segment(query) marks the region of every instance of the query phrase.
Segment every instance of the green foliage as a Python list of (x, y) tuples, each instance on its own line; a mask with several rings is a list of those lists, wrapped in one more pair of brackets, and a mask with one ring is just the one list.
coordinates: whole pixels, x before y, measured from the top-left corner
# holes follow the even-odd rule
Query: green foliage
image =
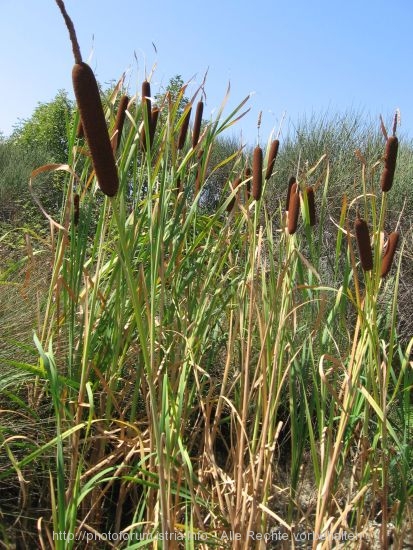
[(30, 118), (19, 122), (16, 126), (10, 139), (15, 144), (20, 146), (26, 151), (33, 149), (40, 151), (43, 155), (46, 163), (63, 163), (67, 161), (68, 153), (68, 144), (67, 137), (73, 109), (73, 103), (67, 98), (67, 92), (60, 90), (51, 102), (45, 103), (40, 103), (36, 108)]
[[(159, 92), (154, 95), (155, 101), (158, 106), (162, 106), (168, 95), (170, 103), (175, 105), (176, 111), (176, 116), (177, 120), (181, 117), (190, 100), (185, 94), (185, 89), (186, 87), (181, 75), (176, 75), (171, 77), (165, 89)], [(161, 114), (160, 122), (164, 122), (166, 112), (165, 108)]]

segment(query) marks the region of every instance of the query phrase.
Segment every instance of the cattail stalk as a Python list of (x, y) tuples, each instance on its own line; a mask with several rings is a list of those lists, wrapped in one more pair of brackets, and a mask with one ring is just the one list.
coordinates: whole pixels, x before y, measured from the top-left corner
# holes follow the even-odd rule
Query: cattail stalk
[(179, 135), (178, 139), (177, 148), (178, 150), (182, 150), (185, 144), (185, 142), (188, 130), (191, 112), (192, 109), (193, 108), (189, 107), (186, 112), (181, 126)]
[(269, 180), (272, 175), (274, 164), (278, 153), (279, 145), (279, 140), (277, 139), (272, 141), (269, 152), (268, 159), (267, 167), (266, 169), (265, 180)]
[(387, 246), (382, 259), (381, 274), (381, 278), (386, 277), (390, 270), (392, 265), (393, 260), (399, 239), (399, 232), (393, 232), (388, 236)]
[(116, 119), (115, 123), (113, 143), (113, 149), (116, 150), (118, 149), (120, 145), (122, 132), (126, 115), (126, 111), (129, 101), (129, 96), (123, 95), (120, 100)]
[(364, 271), (368, 271), (372, 270), (373, 266), (373, 258), (368, 227), (367, 222), (363, 219), (357, 217), (356, 221), (354, 226), (361, 264)]
[(204, 104), (202, 101), (199, 101), (197, 105), (194, 123), (192, 137), (192, 147), (195, 148), (198, 143), (201, 129), (202, 119)]
[(56, 0), (64, 18), (71, 39), (75, 62), (72, 72), (72, 78), (75, 95), (79, 110), (83, 128), (90, 152), (98, 183), (103, 193), (111, 197), (116, 194), (119, 186), (118, 175), (107, 127), (97, 82), (92, 70), (82, 59), (73, 23), (67, 13), (62, 0)]
[(253, 168), (252, 191), (252, 195), (255, 201), (259, 201), (261, 197), (262, 193), (262, 175), (263, 159), (263, 155), (261, 147), (257, 146), (254, 150), (253, 157)]
[(385, 155), (384, 159), (385, 163), (381, 178), (381, 188), (383, 192), (387, 192), (391, 189), (393, 182), (396, 165), (398, 149), (398, 138), (395, 136), (390, 136), (386, 142)]
[(295, 233), (297, 229), (299, 212), (300, 206), (300, 196), (298, 183), (294, 182), (291, 187), (290, 192), (288, 210), (288, 223), (287, 227), (288, 229), (288, 233), (291, 235)]

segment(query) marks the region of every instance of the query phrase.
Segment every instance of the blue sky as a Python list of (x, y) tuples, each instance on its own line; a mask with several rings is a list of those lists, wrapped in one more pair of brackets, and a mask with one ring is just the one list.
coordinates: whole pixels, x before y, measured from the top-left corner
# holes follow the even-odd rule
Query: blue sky
[[(116, 80), (126, 69), (133, 93), (156, 62), (156, 70), (152, 78), (152, 91), (167, 83), (170, 77), (180, 74), (185, 81), (194, 78), (189, 90), (194, 91), (208, 68), (206, 87), (207, 100), (205, 112), (206, 118), (220, 105), (230, 81), (231, 91), (228, 109), (236, 105), (251, 92), (250, 112), (235, 129), (251, 143), (257, 140), (256, 123), (259, 111), (263, 112), (259, 143), (264, 144), (273, 128), (277, 129), (285, 112), (284, 133), (301, 117), (328, 111), (333, 114), (351, 109), (359, 111), (367, 118), (391, 117), (397, 107), (401, 112), (401, 132), (413, 139), (413, 39), (413, 0), (407, 0), (271, 0), (212, 0), (206, 1), (160, 0), (156, 3), (148, 0), (66, 0), (66, 7), (75, 24), (83, 57), (90, 62), (99, 81), (103, 83)], [(72, 97), (71, 72), (73, 57), (67, 31), (54, 0), (1, 0), (0, 32), (2, 81), (0, 108), (0, 131), (7, 135), (18, 120), (29, 117), (38, 102), (50, 101), (59, 89), (66, 89)]]

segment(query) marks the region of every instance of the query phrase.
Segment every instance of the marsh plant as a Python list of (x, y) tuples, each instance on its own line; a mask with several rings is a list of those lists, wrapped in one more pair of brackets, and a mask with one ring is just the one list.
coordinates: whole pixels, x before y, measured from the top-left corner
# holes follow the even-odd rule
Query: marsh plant
[[(359, 152), (354, 179), (358, 192), (354, 198), (336, 197), (339, 216), (334, 217), (327, 202), (331, 161), (324, 153), (312, 166), (298, 161), (286, 195), (285, 185), (268, 208), (265, 200), (267, 187), (277, 176), (277, 155), (283, 144), (273, 137), (250, 152), (244, 147), (212, 166), (211, 153), (218, 138), (243, 116), (246, 100), (226, 115), (224, 103), (214, 119), (203, 120), (202, 86), (182, 112), (178, 108), (186, 87), (173, 100), (167, 95), (155, 106), (148, 81), (132, 97), (121, 79), (103, 108), (91, 69), (82, 61), (73, 25), (59, 0), (76, 54), (73, 77), (78, 107), (70, 127), (68, 164), (46, 166), (32, 172), (31, 185), (35, 191), (37, 176), (47, 170), (66, 173), (60, 220), (47, 216), (50, 224), (48, 289), (45, 299), (39, 299), (34, 345), (24, 344), (21, 355), (7, 361), (15, 380), (5, 391), (8, 405), (2, 413), (0, 483), (18, 497), (4, 512), (3, 540), (11, 540), (10, 510), (24, 548), (83, 548), (88, 533), (91, 547), (142, 548), (265, 548), (265, 538), (285, 534), (291, 548), (298, 533), (313, 533), (308, 546), (330, 548), (335, 540), (352, 535), (360, 539), (374, 521), (379, 525), (382, 548), (387, 547), (390, 521), (396, 528), (392, 537), (402, 537), (412, 489), (410, 443), (413, 418), (410, 391), (413, 379), (410, 355), (413, 341), (401, 343), (397, 331), (397, 299), (404, 242), (386, 216), (388, 195), (397, 191), (396, 124), (390, 137), (385, 135), (382, 158), (369, 164)], [(218, 206), (213, 213), (202, 208), (202, 198), (209, 179), (224, 163), (232, 166)], [(329, 255), (329, 281), (325, 281), (325, 225), (332, 222), (336, 231)]]

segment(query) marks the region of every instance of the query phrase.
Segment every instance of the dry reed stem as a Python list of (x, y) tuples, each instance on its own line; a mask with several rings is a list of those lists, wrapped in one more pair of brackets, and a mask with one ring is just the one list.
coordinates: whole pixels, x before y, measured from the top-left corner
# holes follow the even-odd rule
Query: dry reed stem
[(79, 64), (82, 63), (82, 58), (74, 26), (72, 21), (66, 10), (63, 0), (56, 0), (56, 4), (57, 4), (61, 12), (65, 22), (67, 29), (68, 29), (74, 55), (75, 63)]
[(295, 233), (297, 228), (298, 222), (298, 218), (300, 206), (300, 196), (298, 183), (294, 182), (291, 187), (290, 191), (288, 211), (288, 223), (287, 227), (288, 229), (288, 233), (291, 235)]
[(265, 176), (265, 180), (269, 180), (272, 175), (274, 164), (278, 153), (279, 145), (279, 140), (277, 139), (272, 141), (270, 148), (268, 159), (267, 167)]
[(383, 256), (381, 270), (381, 277), (386, 277), (390, 270), (392, 265), (393, 260), (400, 236), (398, 232), (393, 232), (388, 236), (387, 246)]
[(252, 191), (252, 195), (255, 201), (259, 201), (261, 197), (262, 193), (262, 173), (263, 159), (263, 155), (261, 147), (257, 146), (254, 150), (253, 157), (253, 168)]
[(368, 227), (367, 223), (365, 220), (358, 217), (355, 222), (354, 229), (355, 227), (356, 238), (359, 251), (360, 259), (362, 267), (364, 271), (368, 271), (372, 270), (373, 266), (373, 258)]
[(192, 147), (195, 148), (198, 143), (201, 129), (204, 104), (202, 101), (199, 101), (197, 105), (194, 123), (192, 137)]

